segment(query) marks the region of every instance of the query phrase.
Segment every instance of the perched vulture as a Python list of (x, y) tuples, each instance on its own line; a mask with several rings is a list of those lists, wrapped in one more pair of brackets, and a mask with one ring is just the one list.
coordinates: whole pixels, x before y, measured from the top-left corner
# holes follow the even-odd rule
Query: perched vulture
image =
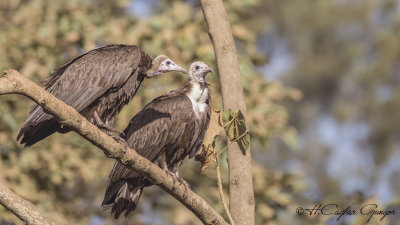
[[(98, 127), (106, 129), (108, 131), (117, 131), (111, 127), (115, 117), (121, 110), (132, 98), (141, 84), (144, 78), (148, 78), (172, 71), (177, 71), (186, 73), (186, 71), (166, 56), (162, 55), (157, 56), (154, 60), (147, 54), (140, 50), (137, 46), (131, 45), (110, 45), (92, 50), (76, 58), (52, 72), (44, 83), (45, 89), (56, 97), (72, 107), (79, 112), (91, 122), (96, 123)], [(70, 131), (70, 129), (59, 124), (54, 117), (44, 112), (41, 106), (35, 104), (31, 109), (25, 123), (17, 136), (17, 141), (23, 136), (21, 142), (25, 147), (30, 146), (56, 132), (65, 133)]]
[[(196, 62), (191, 65), (189, 73), (189, 80), (185, 83), (183, 87), (161, 96), (155, 99), (130, 120), (129, 124), (123, 133), (128, 146), (136, 150), (141, 156), (145, 157), (173, 176), (174, 180), (178, 179), (178, 169), (182, 162), (186, 156), (193, 157), (201, 146), (204, 136), (209, 124), (210, 115), (211, 111), (209, 106), (210, 94), (205, 78), (207, 74), (212, 71), (205, 63), (200, 62)], [(102, 205), (104, 209), (112, 208), (111, 214), (113, 212), (116, 219), (125, 211), (125, 217), (136, 208), (144, 187), (152, 185), (148, 180), (139, 174), (121, 164), (117, 160), (109, 176), (106, 187), (106, 192)]]

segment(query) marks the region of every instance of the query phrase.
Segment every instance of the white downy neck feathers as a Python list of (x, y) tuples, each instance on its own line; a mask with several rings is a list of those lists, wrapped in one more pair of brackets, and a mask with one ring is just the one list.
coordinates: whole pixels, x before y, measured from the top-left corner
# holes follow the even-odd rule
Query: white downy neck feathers
[(193, 83), (192, 89), (191, 90), (187, 95), (191, 101), (192, 103), (193, 111), (194, 111), (197, 118), (199, 118), (200, 113), (204, 113), (207, 106), (206, 99), (207, 101), (208, 93), (208, 89), (207, 87), (202, 90), (199, 83)]

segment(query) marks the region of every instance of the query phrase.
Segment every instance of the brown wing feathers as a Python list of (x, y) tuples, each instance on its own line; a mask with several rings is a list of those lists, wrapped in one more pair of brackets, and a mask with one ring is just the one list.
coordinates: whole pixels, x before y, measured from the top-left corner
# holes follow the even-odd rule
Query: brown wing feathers
[[(125, 139), (130, 147), (134, 149), (142, 156), (153, 162), (163, 169), (176, 173), (184, 158), (189, 155), (192, 157), (199, 149), (209, 123), (210, 111), (207, 100), (207, 107), (205, 112), (198, 118), (193, 110), (192, 103), (187, 94), (192, 88), (192, 84), (188, 81), (182, 88), (159, 97), (155, 99), (136, 115), (132, 118), (124, 132), (126, 134)], [(125, 211), (125, 215), (127, 215), (136, 208), (144, 187), (152, 184), (139, 174), (132, 170), (116, 162), (109, 176), (104, 200), (102, 204), (105, 208), (111, 208), (115, 218)], [(127, 189), (130, 193), (126, 193)]]
[[(139, 154), (156, 163), (162, 154), (181, 152), (181, 160), (185, 157), (184, 152), (185, 148), (190, 146), (181, 146), (188, 142), (183, 137), (189, 139), (194, 127), (193, 111), (191, 109), (191, 102), (183, 93), (175, 91), (155, 99), (133, 118), (124, 132), (126, 135), (126, 140), (129, 146), (136, 150)], [(150, 183), (134, 171), (129, 169), (117, 162), (110, 174), (103, 205), (112, 205), (112, 210), (116, 219), (126, 209), (126, 215), (135, 208), (139, 199), (140, 195), (132, 195), (127, 199), (120, 195), (128, 196), (123, 192), (117, 191), (126, 187), (132, 187), (132, 192), (136, 192), (141, 193), (145, 185), (150, 185)], [(126, 208), (127, 204), (128, 206), (136, 205), (132, 208)]]
[[(131, 99), (145, 77), (150, 77), (165, 72), (165, 62), (174, 66), (170, 71), (185, 71), (172, 62), (162, 61), (169, 59), (165, 56), (158, 56), (154, 61), (163, 66), (163, 70), (155, 68), (151, 57), (132, 45), (111, 45), (93, 50), (76, 58), (70, 62), (56, 69), (44, 83), (46, 90), (67, 104), (73, 107), (85, 117), (93, 122), (92, 113), (96, 112), (104, 122), (112, 124), (113, 118)], [(155, 99), (133, 118), (123, 133), (128, 145), (140, 154), (164, 169), (175, 173), (186, 156), (193, 157), (199, 149), (210, 119), (210, 109), (208, 105), (208, 100), (210, 96), (206, 96), (206, 102), (202, 102), (201, 108), (206, 111), (194, 112), (194, 98), (189, 93), (197, 95), (201, 92), (192, 92), (193, 82), (203, 82), (200, 86), (204, 92), (207, 86), (204, 82), (205, 74), (190, 74), (190, 79), (183, 87)], [(102, 205), (106, 208), (112, 208), (112, 212), (117, 219), (123, 211), (127, 215), (136, 208), (144, 187), (151, 185), (149, 181), (135, 172), (116, 162), (110, 174), (104, 199)], [(28, 118), (18, 134), (17, 141), (22, 137), (21, 143), (30, 146), (56, 132), (64, 133), (69, 131), (69, 128), (61, 128), (60, 124), (50, 115), (45, 113), (39, 105), (35, 105), (31, 108)], [(149, 74), (151, 69), (151, 76), (147, 75), (146, 70)], [(197, 68), (193, 63), (191, 68)], [(198, 65), (206, 66), (203, 62)], [(200, 99), (205, 97), (201, 94)]]
[[(110, 109), (106, 113), (106, 117), (111, 120), (130, 99), (133, 96), (143, 79), (135, 72), (140, 64), (147, 66), (151, 60), (149, 56), (139, 50), (136, 46), (130, 45), (111, 45), (93, 50), (76, 58), (65, 65), (56, 69), (44, 83), (46, 90), (75, 109), (89, 119), (97, 106), (105, 110)], [(26, 146), (29, 146), (58, 131), (60, 126), (51, 115), (44, 113), (42, 109), (39, 105), (35, 104), (31, 109), (30, 113), (24, 125), (18, 135), (17, 140), (24, 136), (20, 142)], [(123, 89), (128, 79), (135, 74), (135, 80), (129, 85), (131, 87)], [(107, 106), (93, 105), (96, 100), (99, 103), (107, 104)], [(113, 97), (113, 101), (104, 103), (109, 97)], [(146, 56), (144, 62), (140, 62), (142, 56)], [(87, 109), (92, 103), (93, 109)], [(85, 109), (87, 114), (80, 112)], [(117, 92), (121, 87), (122, 91)], [(104, 114), (104, 112), (99, 112), (99, 114)], [(98, 99), (104, 98), (102, 101)]]

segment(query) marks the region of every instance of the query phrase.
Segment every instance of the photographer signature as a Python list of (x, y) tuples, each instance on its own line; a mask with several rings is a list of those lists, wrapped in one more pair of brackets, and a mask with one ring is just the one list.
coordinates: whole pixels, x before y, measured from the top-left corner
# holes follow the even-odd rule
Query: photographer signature
[(366, 222), (370, 222), (372, 218), (377, 217), (381, 222), (388, 216), (397, 215), (398, 211), (394, 209), (387, 209), (383, 210), (379, 209), (377, 204), (367, 204), (362, 206), (357, 210), (348, 205), (346, 208), (340, 208), (338, 204), (317, 204), (312, 208), (308, 208), (298, 207), (296, 210), (296, 214), (299, 215), (307, 214), (311, 216), (320, 215), (330, 216), (333, 215), (337, 216), (336, 221), (338, 221), (344, 216), (354, 216), (359, 214), (368, 217)]

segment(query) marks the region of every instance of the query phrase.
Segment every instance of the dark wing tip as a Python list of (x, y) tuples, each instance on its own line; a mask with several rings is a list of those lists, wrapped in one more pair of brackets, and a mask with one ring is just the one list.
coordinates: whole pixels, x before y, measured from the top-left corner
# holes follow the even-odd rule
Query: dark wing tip
[(35, 143), (29, 143), (29, 139), (28, 141), (26, 137), (25, 139), (25, 133), (28, 128), (29, 127), (24, 127), (26, 128), (21, 128), (21, 129), (17, 136), (16, 141), (19, 142), (20, 142), (21, 146), (22, 144), (24, 148), (31, 146), (31, 145)]
[(117, 219), (118, 219), (121, 214), (125, 211), (124, 215), (126, 217), (132, 212), (136, 209), (137, 204), (131, 200), (130, 200), (123, 198), (119, 198), (117, 202), (112, 205), (112, 209), (111, 214), (115, 213), (114, 214), (114, 218)]
[(32, 139), (27, 136), (26, 137), (26, 132), (28, 131), (30, 127), (23, 127), (18, 134), (16, 139), (18, 143), (19, 141), (21, 145), (23, 145), (24, 148), (28, 147), (36, 143), (39, 140)]
[(25, 132), (27, 128), (25, 127), (21, 128), (21, 129), (18, 134), (16, 140), (18, 142)]

